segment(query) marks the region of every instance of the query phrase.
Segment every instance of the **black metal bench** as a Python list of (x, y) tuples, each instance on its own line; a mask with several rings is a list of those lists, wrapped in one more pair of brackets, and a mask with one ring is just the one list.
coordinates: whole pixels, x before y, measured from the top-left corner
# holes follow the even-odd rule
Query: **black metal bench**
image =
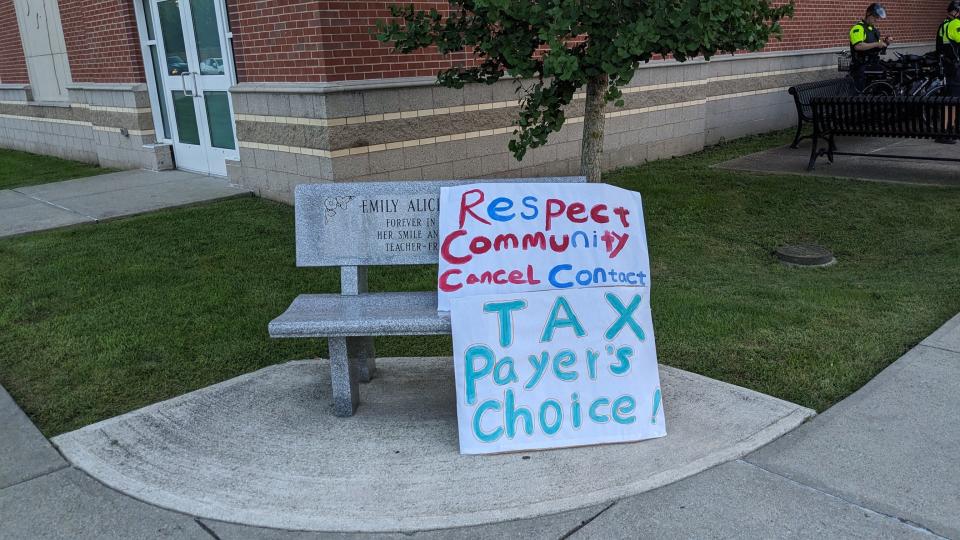
[[(852, 97), (836, 97), (814, 98), (811, 102), (814, 129), (812, 137), (812, 147), (808, 170), (813, 170), (818, 157), (826, 155), (832, 164), (834, 155), (845, 155), (939, 161), (960, 161), (960, 159), (925, 156), (893, 155), (889, 154), (840, 152), (836, 151), (835, 136), (941, 139), (960, 140), (960, 127), (957, 122), (960, 111), (960, 97), (918, 97), (856, 96)], [(820, 139), (826, 140), (826, 148), (819, 148)]]
[(801, 136), (804, 122), (812, 123), (813, 119), (810, 104), (811, 100), (818, 97), (853, 96), (857, 94), (853, 79), (849, 77), (824, 80), (801, 84), (789, 88), (788, 92), (793, 96), (797, 110), (798, 122), (796, 134), (790, 148), (796, 148), (801, 140), (810, 136)]

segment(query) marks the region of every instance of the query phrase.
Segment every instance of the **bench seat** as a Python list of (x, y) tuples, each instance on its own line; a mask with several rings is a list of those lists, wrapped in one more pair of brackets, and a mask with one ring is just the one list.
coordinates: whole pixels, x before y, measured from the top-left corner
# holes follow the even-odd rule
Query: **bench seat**
[(341, 337), (395, 335), (439, 335), (451, 333), (450, 318), (438, 316), (436, 291), (419, 292), (396, 292), (366, 293), (350, 296), (335, 294), (304, 294), (297, 297), (286, 311), (269, 324), (269, 335), (274, 338)]

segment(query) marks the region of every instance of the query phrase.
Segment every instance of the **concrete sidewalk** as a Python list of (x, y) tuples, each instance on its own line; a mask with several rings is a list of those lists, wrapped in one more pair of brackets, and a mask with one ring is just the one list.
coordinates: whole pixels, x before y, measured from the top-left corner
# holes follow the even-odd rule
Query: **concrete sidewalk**
[[(411, 536), (430, 538), (638, 538), (642, 537), (701, 538), (960, 538), (960, 468), (955, 457), (960, 440), (960, 314), (850, 397), (787, 435), (756, 452), (659, 489), (610, 503), (539, 518), (468, 528), (429, 531)], [(150, 506), (108, 488), (63, 462), (5, 393), (0, 393), (0, 417), (3, 421), (0, 456), (0, 539), (43, 538), (155, 538), (286, 539), (371, 537), (367, 535), (316, 533), (256, 528), (203, 519)], [(409, 534), (381, 534), (377, 538), (409, 538)]]
[(363, 386), (360, 410), (350, 418), (337, 418), (330, 413), (330, 367), (326, 359), (281, 363), (58, 436), (51, 440), (69, 462), (106, 485), (156, 506), (210, 519), (278, 529), (353, 532), (408, 532), (465, 527), (532, 518), (599, 505), (664, 486), (747, 454), (789, 432), (814, 414), (812, 410), (743, 388), (667, 366), (659, 366), (668, 436), (631, 444), (595, 445), (560, 450), (476, 456), (459, 454), (453, 362), (450, 358), (377, 358), (378, 377)]
[(607, 538), (673, 536), (688, 538), (744, 537), (761, 538), (960, 538), (960, 467), (957, 459), (960, 436), (960, 314), (855, 393), (791, 433), (736, 462), (729, 463), (682, 482), (617, 503), (577, 533), (574, 538)]
[(249, 191), (230, 185), (227, 180), (180, 171), (159, 172), (140, 170), (113, 173), (71, 180), (23, 187), (0, 191), (0, 237), (4, 237), (84, 223), (94, 223), (114, 218), (227, 198), (252, 195)]
[[(717, 168), (723, 169), (776, 174), (789, 174), (805, 176), (838, 177), (892, 183), (946, 186), (955, 187), (960, 186), (960, 169), (957, 162), (886, 158), (875, 156), (836, 156), (833, 164), (825, 157), (819, 158), (814, 171), (807, 171), (811, 150), (811, 141), (807, 138), (795, 149), (784, 146), (743, 156), (718, 164)], [(958, 146), (938, 144), (925, 139), (862, 138), (848, 137), (837, 137), (838, 151), (868, 154), (881, 154), (953, 159), (957, 157)]]

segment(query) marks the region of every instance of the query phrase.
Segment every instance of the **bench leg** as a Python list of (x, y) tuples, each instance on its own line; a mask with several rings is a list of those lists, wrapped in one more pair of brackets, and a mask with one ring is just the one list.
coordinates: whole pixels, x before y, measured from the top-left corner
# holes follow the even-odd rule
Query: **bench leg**
[(790, 147), (794, 149), (798, 148), (798, 144), (803, 137), (801, 137), (803, 123), (802, 119), (798, 120), (798, 124), (795, 137)]
[(359, 376), (357, 362), (350, 359), (348, 353), (347, 337), (332, 337), (328, 338), (330, 358), (331, 377), (333, 394), (333, 407), (335, 416), (342, 417), (348, 417), (353, 415), (359, 403)]
[(359, 381), (362, 383), (368, 383), (376, 374), (376, 368), (375, 349), (372, 337), (347, 337), (346, 342), (348, 353), (348, 357), (357, 364), (358, 368)]
[(817, 159), (819, 155), (818, 151), (819, 139), (818, 135), (815, 131), (812, 137), (812, 143), (811, 156), (808, 165), (807, 170), (810, 171), (814, 170)]

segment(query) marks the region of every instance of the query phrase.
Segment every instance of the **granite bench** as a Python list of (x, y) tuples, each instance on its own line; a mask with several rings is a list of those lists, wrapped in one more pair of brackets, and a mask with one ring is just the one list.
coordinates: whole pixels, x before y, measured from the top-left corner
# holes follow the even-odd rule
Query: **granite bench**
[(439, 259), (439, 204), (441, 187), (481, 182), (585, 182), (584, 177), (561, 177), (497, 180), (371, 182), (298, 185), (295, 191), (296, 261), (298, 267), (340, 266), (341, 294), (303, 294), (297, 297), (286, 311), (269, 324), (269, 335), (274, 338), (328, 338), (334, 415), (351, 417), (359, 403), (359, 383), (369, 381), (377, 372), (373, 336), (450, 334), (450, 320), (438, 314), (436, 289), (419, 292), (368, 292), (366, 266), (437, 264)]

